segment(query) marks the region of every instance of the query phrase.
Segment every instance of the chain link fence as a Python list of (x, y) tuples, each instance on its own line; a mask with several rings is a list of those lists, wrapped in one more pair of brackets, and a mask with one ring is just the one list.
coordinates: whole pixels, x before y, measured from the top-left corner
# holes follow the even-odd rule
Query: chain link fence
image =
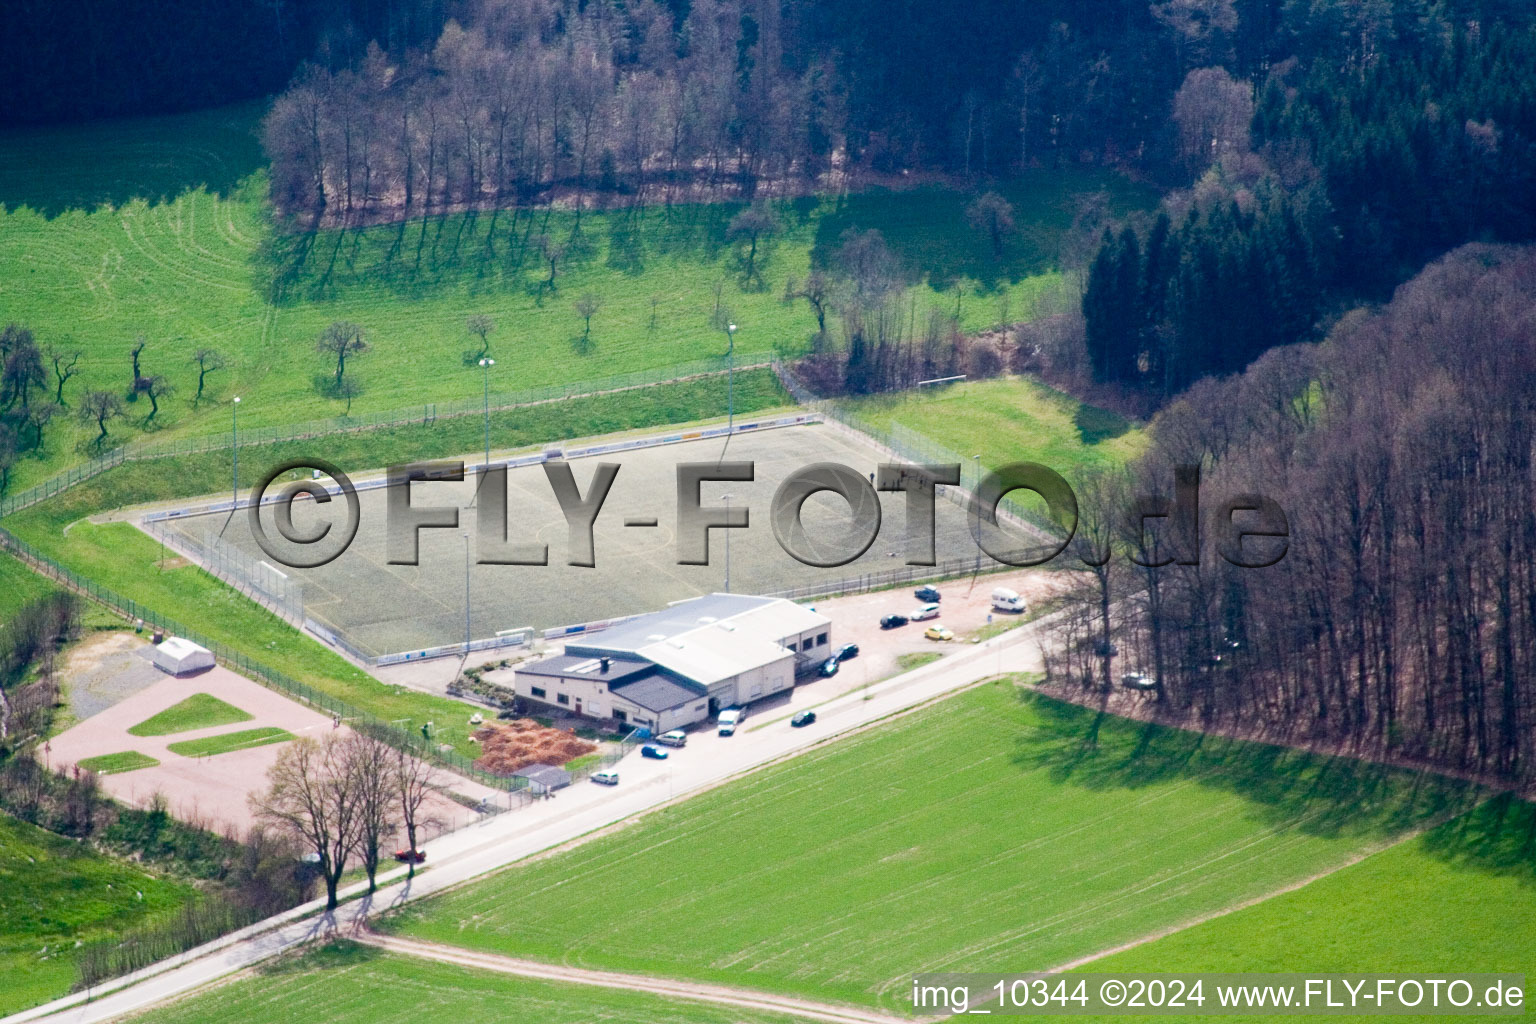
[[(0, 500), (0, 519), (41, 502), (128, 461), (158, 459), (228, 449), (234, 440), (240, 448), (408, 425), (429, 425), (441, 419), (483, 414), (488, 402), (483, 398), (428, 404), (402, 409), (330, 418), (280, 426), (240, 428), (237, 439), (221, 433), (161, 441), (135, 442), (115, 448), (26, 490)], [(594, 396), (727, 373), (727, 360), (723, 356), (583, 381), (489, 394), (489, 411), (501, 411), (562, 400)], [(768, 367), (770, 363), (760, 362), (735, 365), (737, 373)]]
[(503, 777), (477, 767), (470, 759), (423, 736), (380, 719), (344, 701), (260, 663), (225, 644), (205, 636), (147, 606), (75, 573), (8, 531), (0, 527), (0, 547), (41, 574), (133, 621), (155, 630), (187, 639), (210, 650), (221, 664), (295, 700), (347, 721), (354, 729), (364, 729), (396, 747), (486, 786), (512, 791), (526, 785), (526, 780)]

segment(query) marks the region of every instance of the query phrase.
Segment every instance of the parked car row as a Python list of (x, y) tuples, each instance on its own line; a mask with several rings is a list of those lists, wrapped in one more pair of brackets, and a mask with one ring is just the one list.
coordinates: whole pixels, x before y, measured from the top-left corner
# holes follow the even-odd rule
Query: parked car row
[(859, 648), (857, 644), (850, 643), (844, 645), (835, 653), (824, 661), (820, 668), (819, 673), (822, 677), (830, 677), (836, 675), (842, 661), (855, 657), (859, 654)]

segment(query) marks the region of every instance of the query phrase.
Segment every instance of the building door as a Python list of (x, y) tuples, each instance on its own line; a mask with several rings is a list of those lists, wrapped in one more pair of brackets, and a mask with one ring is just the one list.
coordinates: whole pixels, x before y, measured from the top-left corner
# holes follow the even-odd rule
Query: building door
[(582, 709), (583, 707), (582, 700), (578, 698), (575, 702), (574, 709), (575, 714), (579, 716), (583, 714)]

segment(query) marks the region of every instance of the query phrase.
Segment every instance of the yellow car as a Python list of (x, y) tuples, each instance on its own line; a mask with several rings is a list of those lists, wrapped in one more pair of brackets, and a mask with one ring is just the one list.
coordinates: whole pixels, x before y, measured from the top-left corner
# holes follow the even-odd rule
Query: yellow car
[(950, 641), (954, 639), (954, 635), (952, 631), (941, 624), (936, 624), (927, 628), (924, 633), (925, 637), (931, 640), (946, 641)]

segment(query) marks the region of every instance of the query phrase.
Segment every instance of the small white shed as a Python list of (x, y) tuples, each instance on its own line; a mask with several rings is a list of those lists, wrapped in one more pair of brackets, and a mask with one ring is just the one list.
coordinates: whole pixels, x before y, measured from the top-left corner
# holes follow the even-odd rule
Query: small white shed
[(175, 637), (168, 637), (153, 649), (152, 660), (156, 666), (172, 675), (183, 675), (213, 667), (215, 663), (214, 657), (208, 649), (183, 638)]

